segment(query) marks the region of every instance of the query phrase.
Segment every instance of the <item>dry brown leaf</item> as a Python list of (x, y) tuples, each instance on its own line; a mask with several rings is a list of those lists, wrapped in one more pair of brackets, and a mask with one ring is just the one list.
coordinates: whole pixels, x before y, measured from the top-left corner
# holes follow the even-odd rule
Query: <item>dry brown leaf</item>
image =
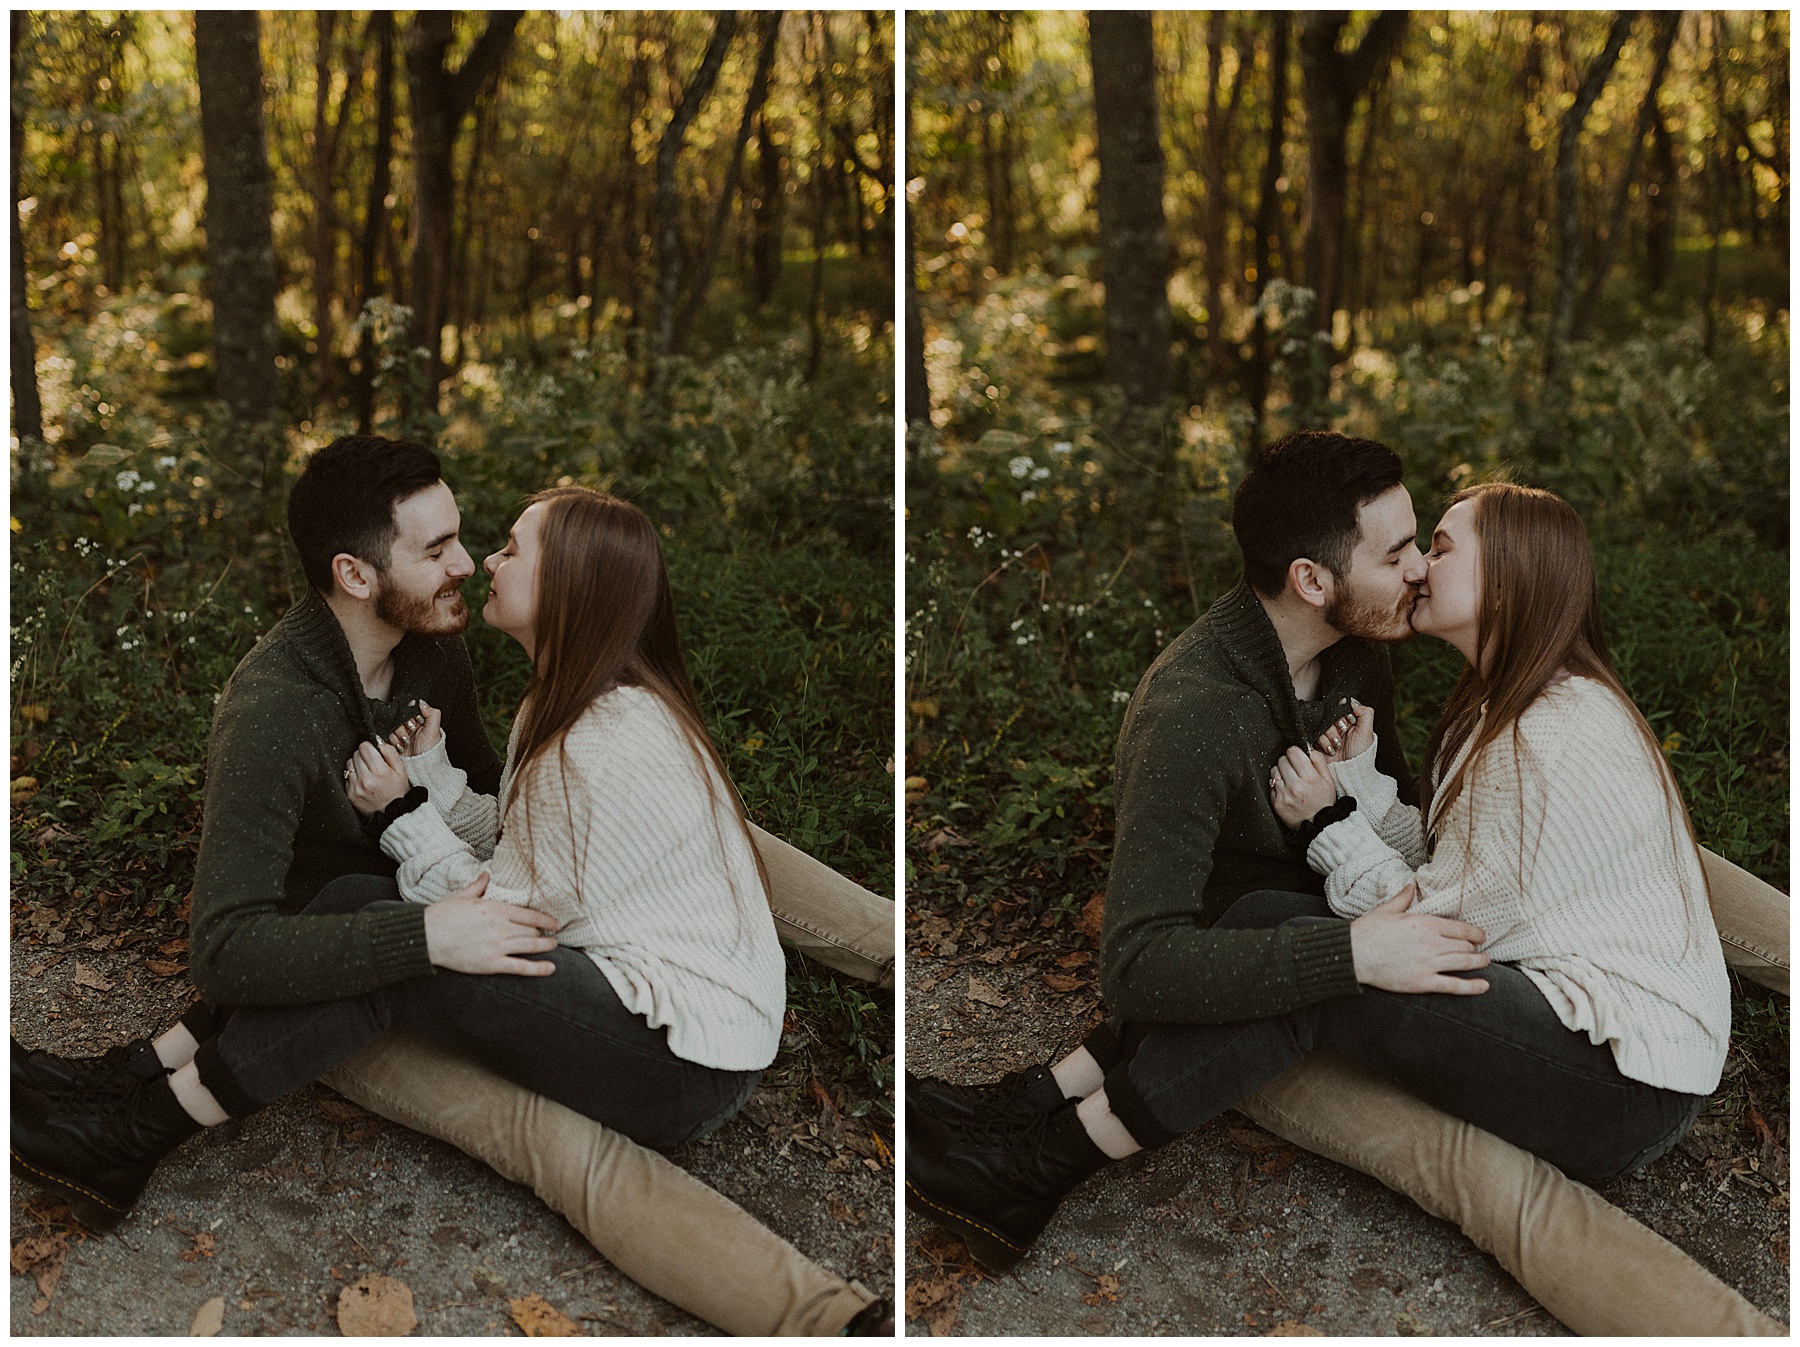
[(341, 1098), (330, 1096), (320, 1098), (317, 1102), (319, 1112), (330, 1120), (341, 1124), (354, 1123), (366, 1123), (374, 1116), (366, 1110)]
[(971, 973), (969, 977), (967, 995), (968, 999), (996, 1008), (1000, 1008), (1010, 1004), (1010, 998), (1001, 994), (990, 984)]
[(1065, 994), (1072, 992), (1085, 985), (1084, 979), (1074, 976), (1046, 972), (1040, 976), (1042, 980), (1054, 993)]
[(1084, 906), (1076, 921), (1076, 927), (1096, 945), (1100, 944), (1105, 910), (1105, 896), (1103, 892), (1094, 894)]
[(959, 1277), (938, 1273), (908, 1285), (905, 1300), (905, 1312), (907, 1320), (924, 1320), (932, 1336), (948, 1336), (955, 1325), (959, 1301), (965, 1289)]
[(189, 950), (189, 940), (185, 938), (177, 938), (169, 941), (159, 946), (159, 952), (165, 954), (175, 954)]
[(364, 1126), (345, 1133), (345, 1139), (352, 1142), (362, 1142), (370, 1140), (380, 1135), (383, 1129), (383, 1124), (381, 1120), (377, 1119)]
[(76, 960), (73, 978), (75, 985), (83, 986), (102, 992), (111, 990), (114, 984), (97, 971)]
[(406, 1336), (418, 1326), (411, 1289), (403, 1283), (379, 1274), (371, 1274), (344, 1288), (338, 1299), (337, 1318), (339, 1329), (343, 1336)]
[(1094, 957), (1091, 951), (1077, 951), (1061, 957), (1056, 961), (1059, 967), (1068, 968), (1080, 967), (1091, 963)]
[(216, 1239), (211, 1233), (201, 1232), (193, 1235), (193, 1246), (177, 1255), (183, 1261), (193, 1262), (203, 1258), (213, 1258), (217, 1252)]
[(1264, 1336), (1325, 1336), (1322, 1330), (1294, 1320), (1283, 1320), (1270, 1329)]
[(1095, 1307), (1117, 1301), (1122, 1279), (1116, 1274), (1108, 1273), (1094, 1276), (1095, 1290), (1081, 1297), (1083, 1303)]
[(827, 1199), (828, 1212), (837, 1223), (853, 1226), (862, 1226), (863, 1218), (852, 1210), (839, 1199), (834, 1196)]
[(1255, 1164), (1256, 1171), (1265, 1175), (1277, 1175), (1283, 1173), (1297, 1161), (1299, 1154), (1298, 1149), (1288, 1148), (1274, 1154), (1268, 1159)]
[(582, 1336), (578, 1326), (564, 1314), (552, 1306), (535, 1292), (522, 1297), (508, 1300), (511, 1317), (525, 1336)]
[(190, 1336), (201, 1337), (216, 1336), (222, 1328), (224, 1309), (224, 1297), (218, 1296), (206, 1301), (195, 1314), (190, 1330)]
[(40, 1297), (47, 1306), (54, 1293), (65, 1267), (66, 1252), (59, 1252), (54, 1256), (38, 1263), (32, 1270), (32, 1275), (37, 1285)]
[(1288, 1144), (1278, 1138), (1259, 1129), (1227, 1125), (1226, 1130), (1228, 1143), (1240, 1153), (1253, 1155), (1281, 1149)]
[(22, 1238), (11, 1245), (11, 1269), (14, 1274), (24, 1274), (41, 1262), (66, 1252), (68, 1237), (67, 1231), (60, 1231), (53, 1234)]
[(146, 959), (146, 966), (150, 972), (160, 977), (171, 977), (184, 973), (186, 969), (186, 965), (178, 963), (151, 959)]
[[(928, 976), (919, 981), (914, 989), (917, 993), (923, 995), (936, 989), (938, 979)], [(34, 976), (41, 970), (41, 966), (30, 971), (29, 975)]]

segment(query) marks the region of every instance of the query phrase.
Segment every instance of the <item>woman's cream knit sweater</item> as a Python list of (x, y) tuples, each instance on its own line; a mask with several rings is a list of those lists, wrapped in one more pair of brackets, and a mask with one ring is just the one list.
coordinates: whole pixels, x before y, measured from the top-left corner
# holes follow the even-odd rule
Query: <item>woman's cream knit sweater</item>
[(498, 798), (467, 791), (465, 774), (450, 765), (442, 743), (406, 763), (410, 780), (429, 789), (432, 807), (415, 808), (386, 827), (381, 847), (400, 864), (400, 891), (410, 901), (434, 902), (489, 871), (488, 899), (525, 905), (562, 919), (559, 943), (581, 949), (596, 963), (627, 1008), (667, 1031), (670, 1049), (682, 1059), (725, 1070), (758, 1070), (777, 1054), (785, 1003), (785, 968), (751, 845), (735, 818), (729, 786), (701, 765), (671, 712), (653, 692), (622, 686), (597, 698), (568, 731), (563, 767), (553, 747), (534, 766), (501, 834), (498, 803), (506, 799), (516, 764), (510, 751)]
[(1437, 828), (1435, 850), (1427, 860), (1418, 810), (1398, 803), (1394, 781), (1374, 770), (1374, 748), (1332, 768), (1341, 793), (1357, 798), (1357, 811), (1321, 831), (1308, 848), (1308, 862), (1326, 877), (1327, 897), (1335, 912), (1355, 918), (1417, 880), (1413, 912), (1456, 917), (1483, 928), (1490, 957), (1520, 968), (1542, 991), (1564, 1025), (1610, 1047), (1621, 1074), (1652, 1085), (1693, 1094), (1709, 1094), (1719, 1081), (1729, 1039), (1729, 987), (1698, 857), (1663, 789), (1661, 774), (1628, 709), (1614, 693), (1595, 681), (1571, 676), (1545, 690), (1518, 719), (1518, 736), (1504, 732), (1488, 747)]

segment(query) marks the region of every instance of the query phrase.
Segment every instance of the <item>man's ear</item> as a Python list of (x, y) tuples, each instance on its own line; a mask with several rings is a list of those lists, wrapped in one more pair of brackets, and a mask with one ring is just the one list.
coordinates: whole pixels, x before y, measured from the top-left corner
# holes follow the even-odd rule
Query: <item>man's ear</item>
[(337, 590), (352, 598), (367, 601), (375, 595), (375, 569), (367, 562), (350, 554), (340, 552), (332, 558), (331, 565), (334, 583)]
[(1333, 594), (1335, 578), (1326, 567), (1310, 559), (1302, 557), (1291, 562), (1287, 572), (1287, 590), (1309, 606), (1323, 609)]

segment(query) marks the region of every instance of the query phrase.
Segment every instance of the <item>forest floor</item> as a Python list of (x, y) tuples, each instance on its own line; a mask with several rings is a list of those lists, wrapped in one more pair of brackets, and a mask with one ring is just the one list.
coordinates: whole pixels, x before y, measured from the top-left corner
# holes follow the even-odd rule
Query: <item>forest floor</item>
[[(905, 1274), (909, 1335), (1101, 1335), (1562, 1336), (1569, 1331), (1457, 1230), (1376, 1181), (1285, 1143), (1233, 1111), (1163, 1150), (1136, 1156), (1074, 1192), (1013, 1275), (985, 1275), (960, 1242), (909, 1210)], [(1097, 911), (1081, 924), (1050, 927), (1000, 903), (981, 912), (907, 913), (907, 1070), (977, 1083), (1062, 1053), (1102, 1018), (1096, 972)], [(1789, 1312), (1786, 1117), (1757, 1130), (1741, 1089), (1716, 1102), (1679, 1147), (1642, 1173), (1599, 1186), (1606, 1198), (1675, 1243), (1762, 1309), (1785, 1321)], [(1763, 1111), (1787, 1080), (1759, 1080)]]
[[(246, 1121), (229, 1123), (190, 1141), (158, 1170), (134, 1213), (110, 1235), (95, 1237), (71, 1220), (66, 1206), (28, 1183), (13, 1179), (11, 1330), (16, 1335), (187, 1335), (210, 1305), (224, 1334), (336, 1335), (339, 1295), (368, 1273), (384, 1275), (410, 1288), (420, 1336), (518, 1335), (535, 1314), (586, 1335), (699, 1335), (713, 1330), (629, 1281), (531, 1193), (448, 1145), (377, 1118), (322, 1086), (310, 1086)], [(726, 1194), (819, 1263), (893, 1297), (893, 1173), (868, 1135), (868, 1122), (829, 1114), (785, 1050), (744, 1112), (711, 1138), (676, 1150), (670, 1157)], [(27, 1046), (90, 1054), (173, 1022), (193, 995), (184, 976), (158, 974), (144, 955), (187, 935), (179, 920), (109, 917), (89, 909), (46, 925), (15, 920), (11, 945), (12, 1031)]]

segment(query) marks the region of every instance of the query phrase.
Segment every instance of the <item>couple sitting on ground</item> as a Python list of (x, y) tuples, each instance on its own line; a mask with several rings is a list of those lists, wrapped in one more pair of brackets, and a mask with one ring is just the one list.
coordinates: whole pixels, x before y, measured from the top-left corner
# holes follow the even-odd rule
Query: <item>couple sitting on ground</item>
[[(1549, 492), (1494, 482), (1455, 495), (1423, 557), (1399, 459), (1380, 443), (1306, 431), (1264, 449), (1239, 488), (1232, 513), (1246, 578), (1157, 658), (1131, 698), (1118, 745), (1116, 841), (1103, 924), (1101, 986), (1114, 1017), (1069, 1054), (982, 1088), (907, 1078), (908, 1205), (962, 1237), (978, 1260), (1001, 1271), (1017, 1263), (1077, 1183), (1141, 1149), (1164, 1145), (1234, 1105), (1280, 1136), (1370, 1174), (1459, 1225), (1569, 1327), (1588, 1334), (1785, 1334), (1785, 1328), (1580, 1183), (1632, 1171), (1661, 1156), (1691, 1126), (1720, 1080), (1730, 1033), (1728, 962), (1757, 982), (1787, 992), (1787, 897), (1697, 846), (1673, 777), (1606, 653), (1590, 546), (1576, 511)], [(1426, 749), (1420, 793), (1396, 741), (1390, 662), (1382, 645), (1418, 632), (1453, 644), (1467, 663)]]
[(533, 1188), (628, 1276), (697, 1316), (739, 1334), (891, 1333), (887, 1303), (815, 1265), (736, 1206), (651, 1151), (708, 1135), (744, 1105), (778, 1050), (786, 990), (778, 933), (836, 969), (892, 985), (892, 905), (750, 825), (705, 727), (683, 660), (657, 530), (635, 505), (576, 486), (535, 496), (486, 566), (493, 579), (483, 618), (519, 642), (534, 666), (502, 769), (478, 717), (461, 587), (474, 570), (436, 454), (417, 443), (347, 436), (316, 453), (290, 494), (288, 523), (311, 590), (242, 661), (221, 697), (209, 743), (204, 827), (191, 911), (190, 971), (203, 999), (172, 1029), (89, 1060), (12, 1048), (13, 1170), (66, 1198), (82, 1223), (105, 1231), (128, 1214), (160, 1159), (203, 1127), (246, 1116), (316, 1078), (390, 1119), (447, 1140)]

